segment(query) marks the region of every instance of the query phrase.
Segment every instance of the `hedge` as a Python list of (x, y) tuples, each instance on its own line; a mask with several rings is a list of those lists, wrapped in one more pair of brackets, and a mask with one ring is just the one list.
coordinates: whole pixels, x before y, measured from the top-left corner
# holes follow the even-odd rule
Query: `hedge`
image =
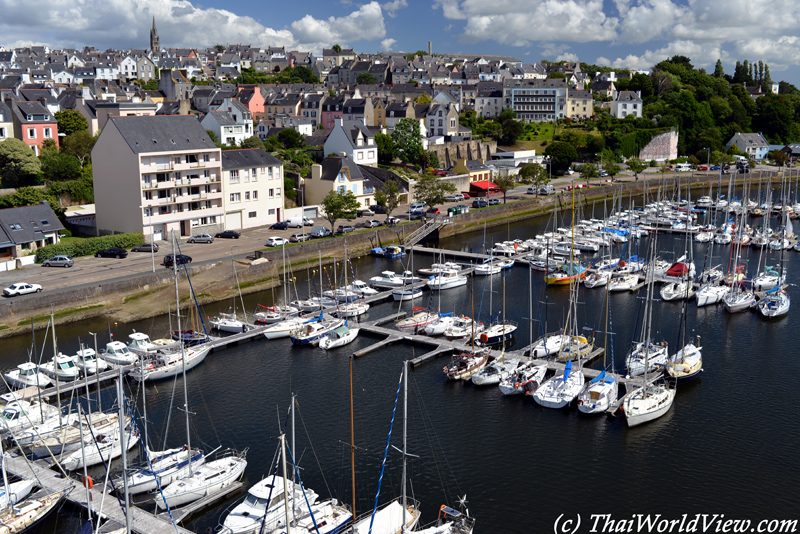
[(77, 240), (70, 240), (69, 242), (49, 245), (38, 249), (36, 255), (36, 262), (40, 263), (46, 259), (58, 255), (67, 255), (72, 257), (87, 256), (94, 256), (98, 251), (113, 247), (128, 249), (143, 243), (144, 239), (143, 233), (138, 232), (136, 233), (127, 233), (88, 238)]

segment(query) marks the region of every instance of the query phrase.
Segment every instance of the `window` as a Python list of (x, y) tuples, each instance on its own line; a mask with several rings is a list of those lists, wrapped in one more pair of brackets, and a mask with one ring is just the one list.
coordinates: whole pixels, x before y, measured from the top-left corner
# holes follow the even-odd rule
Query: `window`
[(281, 188), (277, 188), (276, 191), (276, 196), (279, 197), (281, 196)]
[(252, 212), (248, 212), (248, 218), (256, 218), (257, 216), (257, 212), (255, 211), (250, 211)]
[(453, 129), (456, 127), (456, 120), (453, 118), (451, 118), (450, 121), (450, 128)]
[(344, 171), (340, 171), (338, 178), (339, 183), (340, 182), (344, 182), (345, 180), (345, 175)]
[(252, 168), (251, 171), (251, 180), (255, 182), (257, 179), (258, 169), (256, 168)]
[(230, 202), (240, 202), (241, 200), (241, 193), (230, 193)]
[(231, 170), (230, 173), (230, 178), (229, 182), (232, 184), (238, 184), (239, 182), (239, 171), (237, 170)]
[(267, 169), (267, 173), (268, 179), (272, 179), (273, 177), (273, 167), (268, 167)]
[(245, 169), (242, 171), (243, 183), (249, 183), (250, 179), (249, 173), (247, 169)]
[(254, 200), (258, 200), (258, 191), (256, 190), (255, 189), (252, 193), (252, 199)]
[(204, 162), (208, 162), (209, 160), (209, 156), (208, 154), (204, 154), (202, 157), (202, 161)]
[(346, 187), (344, 186), (340, 186), (338, 187), (338, 191), (341, 195), (342, 194), (346, 193)]
[(274, 189), (269, 189), (268, 194), (269, 198), (274, 198)]
[(52, 138), (51, 128), (47, 127), (45, 127), (44, 130), (44, 138), (48, 139)]
[(251, 192), (247, 191), (245, 193), (245, 201), (249, 201), (250, 199), (250, 193)]
[(357, 159), (359, 160), (363, 160), (363, 155), (364, 155), (362, 151), (360, 151), (359, 150)]
[(357, 184), (353, 184), (352, 190), (353, 192), (353, 194), (358, 194), (357, 188)]
[(206, 178), (210, 178), (210, 171), (208, 170), (204, 170), (203, 173), (203, 177)]
[(0, 139), (2, 139), (6, 137), (6, 135), (5, 128), (0, 128)]
[(368, 151), (368, 159), (369, 157), (371, 159), (375, 157), (374, 151), (370, 150), (372, 151)]
[(269, 209), (268, 211), (268, 215), (274, 215), (276, 214), (276, 210), (274, 209)]
[(28, 138), (31, 139), (36, 139), (36, 132), (35, 128), (28, 128)]

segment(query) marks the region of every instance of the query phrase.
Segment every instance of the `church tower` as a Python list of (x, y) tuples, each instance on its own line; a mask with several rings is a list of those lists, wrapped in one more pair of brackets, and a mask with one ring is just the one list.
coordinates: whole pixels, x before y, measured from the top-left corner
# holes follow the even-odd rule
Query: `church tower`
[(155, 19), (153, 16), (153, 22), (152, 27), (150, 31), (150, 48), (153, 53), (157, 53), (160, 49), (160, 43), (159, 38), (156, 27)]

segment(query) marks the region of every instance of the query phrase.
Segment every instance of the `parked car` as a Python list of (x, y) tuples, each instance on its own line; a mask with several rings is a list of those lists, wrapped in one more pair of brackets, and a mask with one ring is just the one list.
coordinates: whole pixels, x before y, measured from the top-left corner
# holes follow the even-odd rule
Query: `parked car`
[(95, 257), (100, 258), (116, 258), (118, 259), (127, 257), (128, 253), (127, 250), (115, 247), (111, 247), (100, 251), (95, 254)]
[(563, 174), (566, 175), (572, 175), (576, 172), (571, 168), (567, 168), (569, 169), (565, 170)]
[(539, 194), (542, 195), (551, 195), (556, 193), (556, 191), (553, 185), (548, 184), (541, 186), (539, 189)]
[(369, 208), (376, 214), (385, 214), (385, 210), (382, 206), (378, 205), (373, 205)]
[(463, 198), (463, 200), (467, 200), (467, 199), (471, 198), (469, 193), (465, 192), (462, 192), (461, 194)]
[(339, 225), (337, 229), (337, 233), (347, 233), (355, 231), (355, 227), (351, 225)]
[(266, 241), (266, 246), (272, 247), (281, 246), (286, 244), (290, 241), (282, 237), (272, 236), (274, 237), (269, 237)]
[(463, 210), (468, 210), (469, 208), (470, 207), (464, 204), (460, 204), (454, 207), (461, 209), (463, 214)]
[(233, 230), (225, 230), (225, 231), (215, 234), (215, 238), (237, 239), (239, 238), (241, 234), (240, 233)]
[(288, 228), (288, 223), (285, 221), (280, 221), (282, 222), (277, 222), (273, 224), (269, 227), (270, 229), (279, 230), (283, 230)]
[(488, 205), (498, 205), (501, 203), (499, 199), (497, 198), (492, 198), (488, 200)]
[(714, 165), (710, 167), (710, 171), (711, 170), (717, 171), (720, 170), (720, 166), (718, 165)]
[(15, 283), (11, 285), (3, 290), (4, 296), (11, 297), (31, 293), (42, 292), (42, 286), (37, 284), (31, 284), (22, 282), (24, 283)]
[(599, 172), (599, 176), (602, 177), (608, 177), (609, 175), (609, 173), (608, 172), (604, 170), (600, 170)]
[(699, 171), (707, 171), (710, 169), (707, 166), (703, 165), (698, 168)]
[(372, 228), (377, 227), (382, 225), (382, 224), (379, 220), (373, 219), (367, 219), (369, 220), (365, 221), (364, 226), (367, 228)]
[(384, 220), (384, 224), (388, 226), (394, 226), (400, 222), (400, 219), (396, 217), (390, 216)]
[(308, 233), (304, 233), (300, 232), (302, 233), (295, 233), (290, 236), (289, 241), (294, 243), (306, 241), (310, 239), (310, 237)]
[(419, 211), (411, 211), (408, 216), (409, 216), (409, 220), (421, 219), (425, 214), (426, 213), (422, 210), (417, 210)]
[(432, 206), (427, 210), (427, 212), (425, 213), (430, 214), (437, 215), (441, 213), (438, 207)]
[(427, 208), (427, 203), (425, 202), (415, 202), (410, 205), (409, 211), (412, 213), (415, 212), (424, 212), (425, 208)]
[(136, 246), (131, 249), (131, 252), (158, 252), (159, 248), (157, 244), (144, 243), (140, 245)]
[(66, 255), (57, 255), (50, 258), (45, 259), (42, 263), (42, 267), (63, 267), (68, 268), (73, 266), (74, 262), (72, 258)]
[(453, 194), (446, 197), (444, 199), (448, 202), (459, 202), (463, 200), (464, 200), (463, 195), (459, 194)]
[(169, 254), (165, 256), (163, 263), (166, 268), (172, 268), (176, 263), (179, 265), (184, 265), (188, 264), (192, 262), (192, 258), (190, 256), (181, 254)]
[(534, 186), (529, 186), (526, 191), (526, 194), (536, 194), (537, 192), (537, 188)]
[(479, 198), (472, 201), (472, 208), (481, 208), (488, 207), (489, 203), (486, 199)]
[(209, 234), (203, 233), (201, 234), (193, 235), (188, 239), (188, 243), (213, 243), (214, 237)]
[(320, 238), (327, 237), (332, 235), (332, 231), (326, 227), (321, 226), (313, 227), (309, 233), (312, 238)]
[(375, 214), (371, 209), (363, 209), (357, 211), (357, 216), (359, 217), (368, 216), (366, 217), (372, 216)]

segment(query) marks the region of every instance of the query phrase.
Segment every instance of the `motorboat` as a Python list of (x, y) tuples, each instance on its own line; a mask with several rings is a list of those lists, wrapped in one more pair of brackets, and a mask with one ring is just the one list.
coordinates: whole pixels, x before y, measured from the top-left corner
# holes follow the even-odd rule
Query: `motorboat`
[(139, 358), (137, 354), (130, 351), (128, 347), (124, 343), (117, 341), (113, 341), (108, 343), (107, 344), (105, 350), (100, 353), (99, 357), (107, 363), (112, 368), (126, 367), (138, 362)]
[[(58, 426), (57, 417), (55, 424), (47, 425), (47, 421), (41, 425), (37, 424), (16, 436), (20, 446), (27, 447), (34, 456), (41, 457), (64, 454), (79, 449), (83, 440), (90, 436), (108, 435), (118, 431), (119, 425), (119, 418), (117, 413), (94, 412), (84, 417), (82, 422), (78, 420), (77, 414), (70, 414), (75, 417), (62, 417), (62, 426)], [(130, 417), (126, 415), (125, 422), (126, 428), (130, 423)], [(83, 431), (80, 429), (83, 424)]]
[[(638, 376), (648, 372), (652, 372), (658, 367), (666, 365), (668, 357), (668, 345), (666, 341), (658, 343), (650, 342), (636, 342), (626, 358), (626, 364), (630, 376)], [(645, 361), (648, 362), (646, 370)]]
[(29, 386), (43, 388), (47, 387), (53, 383), (50, 378), (40, 371), (39, 367), (34, 362), (24, 362), (13, 369), (3, 374), (6, 381), (10, 387), (23, 389)]
[(301, 312), (298, 307), (291, 305), (284, 305), (264, 306), (259, 303), (258, 307), (262, 310), (253, 314), (254, 325), (264, 325), (275, 324), (288, 318), (297, 316)]
[(559, 374), (551, 378), (542, 384), (533, 394), (534, 400), (540, 405), (545, 407), (558, 409), (567, 405), (579, 395), (584, 385), (585, 378), (581, 369), (575, 370), (573, 368), (572, 361), (567, 361), (563, 374)]
[(333, 330), (333, 331), (319, 340), (319, 347), (323, 349), (328, 350), (346, 345), (355, 340), (360, 330), (358, 327), (349, 327), (346, 321), (345, 324)]
[(422, 297), (423, 293), (422, 289), (418, 288), (401, 288), (397, 289), (392, 289), (392, 296), (395, 301), (408, 301), (417, 299)]
[(623, 408), (628, 426), (633, 427), (653, 420), (664, 415), (670, 408), (674, 400), (676, 390), (656, 384), (647, 384), (628, 395), (623, 403)]
[(344, 318), (356, 317), (365, 314), (370, 309), (370, 305), (368, 303), (359, 301), (352, 302), (343, 304), (339, 304), (333, 312), (337, 317)]
[(500, 381), (499, 388), (504, 395), (511, 395), (522, 394), (531, 395), (540, 387), (544, 380), (547, 370), (547, 365), (536, 365), (531, 361), (521, 365), (507, 378)]
[(80, 377), (80, 371), (71, 357), (63, 354), (59, 352), (51, 361), (41, 365), (41, 371), (52, 379), (62, 381), (74, 381)]
[[(140, 355), (145, 354), (150, 351), (156, 350), (162, 347), (162, 345), (152, 342), (149, 336), (142, 332), (133, 331), (129, 336), (128, 346), (131, 351)], [(80, 365), (77, 361), (76, 364)], [(177, 343), (175, 343), (176, 347)]]
[(312, 345), (317, 344), (322, 337), (329, 334), (344, 324), (344, 319), (332, 317), (325, 318), (324, 312), (320, 312), (320, 315), (315, 319), (307, 321), (299, 328), (290, 333), (290, 338), (293, 344), (298, 345)]
[(423, 268), (417, 269), (418, 274), (427, 277), (431, 276), (435, 276), (443, 272), (448, 271), (459, 271), (463, 268), (460, 264), (453, 262), (445, 262), (443, 263), (434, 263), (428, 268)]
[(683, 258), (681, 258), (670, 266), (662, 276), (666, 280), (680, 281), (688, 279), (693, 279), (696, 273), (695, 263), (691, 262), (685, 262)]
[(146, 357), (140, 366), (136, 367), (129, 373), (134, 380), (141, 382), (158, 380), (172, 377), (181, 373), (184, 369), (188, 371), (201, 363), (210, 351), (208, 346), (201, 345), (194, 347), (186, 347), (181, 350), (166, 352), (159, 351)]
[(31, 427), (47, 419), (57, 419), (59, 414), (59, 408), (47, 404), (19, 399), (6, 404), (0, 414), (0, 432), (4, 435), (11, 433), (16, 434), (23, 430)]
[(396, 327), (401, 330), (411, 330), (416, 331), (437, 320), (439, 317), (438, 311), (414, 306), (413, 309), (413, 315), (403, 319), (395, 323)]
[(611, 277), (612, 273), (609, 271), (601, 271), (592, 273), (587, 276), (583, 280), (585, 287), (589, 288), (602, 287), (607, 285)]
[(384, 248), (383, 257), (393, 259), (402, 257), (406, 256), (406, 250), (404, 246), (400, 245), (391, 245)]
[(165, 487), (176, 479), (188, 475), (190, 470), (198, 467), (205, 462), (205, 456), (202, 450), (194, 449), (189, 450), (185, 447), (176, 448), (157, 452), (148, 451), (149, 461), (145, 467), (135, 470), (128, 475), (128, 490), (132, 495), (156, 490), (158, 486)]
[(354, 302), (360, 298), (361, 298), (360, 294), (349, 290), (345, 288), (338, 288), (334, 290), (327, 290), (323, 292), (323, 296), (325, 296), (334, 299), (339, 303), (349, 303)]
[(245, 322), (237, 318), (235, 311), (234, 313), (219, 313), (217, 317), (209, 319), (209, 323), (212, 327), (212, 328), (222, 332), (233, 333), (238, 333), (247, 332), (249, 325)]
[(344, 288), (363, 297), (375, 295), (379, 292), (371, 287), (366, 283), (360, 280), (356, 280), (348, 285)]
[(474, 352), (468, 351), (454, 356), (450, 366), (444, 366), (444, 375), (450, 380), (467, 380), (484, 368), (487, 364), (489, 355), (488, 351), (480, 351)]
[(472, 383), (478, 386), (487, 385), (497, 385), (503, 380), (512, 375), (519, 364), (519, 360), (514, 358), (505, 360), (497, 360), (487, 365), (477, 373), (472, 375), (471, 379)]
[(577, 403), (579, 411), (589, 414), (604, 413), (618, 397), (618, 392), (619, 386), (616, 378), (607, 374), (604, 369), (599, 375), (590, 381), (579, 395)]
[(229, 451), (218, 459), (207, 461), (195, 469), (191, 474), (177, 479), (161, 491), (160, 495), (156, 500), (156, 504), (159, 509), (164, 509), (167, 505), (172, 509), (198, 500), (208, 495), (214, 494), (236, 482), (243, 474), (247, 464), (244, 452)]
[(442, 314), (434, 321), (424, 326), (423, 333), (426, 335), (432, 336), (443, 335), (447, 329), (451, 327), (455, 323), (455, 319), (451, 313)]
[(579, 264), (570, 265), (564, 264), (555, 270), (546, 274), (545, 277), (545, 282), (549, 285), (569, 285), (574, 280), (579, 280), (585, 277), (588, 271), (585, 267)]
[(459, 274), (459, 271), (455, 270), (444, 270), (437, 275), (432, 277), (427, 282), (427, 284), (431, 290), (442, 290), (449, 289), (466, 285), (468, 281), (467, 277)]
[(292, 301), (291, 305), (299, 308), (303, 312), (310, 312), (322, 310), (324, 308), (332, 307), (336, 306), (338, 302), (334, 299), (329, 297), (322, 296), (320, 297), (310, 297), (309, 299)]
[[(383, 289), (392, 289), (399, 288), (408, 283), (407, 277), (402, 274), (398, 274), (393, 271), (383, 271), (380, 275), (370, 278), (369, 282), (372, 287)], [(416, 281), (421, 281), (418, 277)]]
[(447, 328), (444, 332), (444, 336), (448, 339), (453, 340), (462, 340), (470, 338), (475, 334), (481, 333), (484, 329), (484, 324), (479, 322), (475, 323), (472, 318), (463, 316), (454, 316), (452, 325)]
[(310, 320), (310, 318), (298, 316), (299, 317), (293, 317), (272, 325), (266, 328), (263, 333), (267, 339), (276, 339), (290, 336), (292, 332), (302, 327), (304, 323)]
[(77, 354), (72, 358), (77, 367), (86, 375), (93, 375), (99, 372), (102, 372), (108, 369), (108, 364), (103, 360), (98, 358), (94, 350), (90, 348), (84, 348), (77, 351)]

